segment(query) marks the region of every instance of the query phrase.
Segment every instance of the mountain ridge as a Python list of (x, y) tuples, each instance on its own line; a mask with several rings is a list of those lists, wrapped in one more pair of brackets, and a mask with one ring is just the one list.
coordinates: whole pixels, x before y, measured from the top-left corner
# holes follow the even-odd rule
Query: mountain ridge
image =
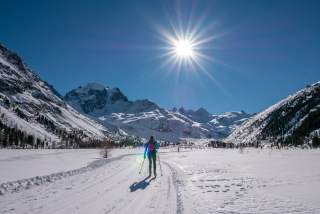
[(242, 143), (261, 143), (262, 141), (285, 145), (300, 145), (305, 143), (312, 144), (320, 135), (320, 81), (310, 85), (308, 85), (304, 88), (272, 105), (265, 110), (257, 114), (237, 128), (226, 140), (227, 142)]
[[(101, 139), (114, 135), (134, 135), (145, 138), (153, 135), (162, 140), (176, 141), (187, 138), (208, 138), (223, 139), (227, 142), (240, 143), (254, 143), (266, 141), (288, 145), (300, 145), (304, 143), (317, 142), (320, 137), (320, 82), (309, 85), (257, 114), (249, 114), (243, 111), (226, 112), (222, 114), (212, 114), (202, 107), (195, 110), (175, 107), (170, 110), (161, 107), (154, 102), (146, 99), (132, 101), (118, 88), (112, 88), (96, 83), (89, 83), (85, 86), (81, 86), (70, 91), (63, 96), (50, 84), (44, 81), (27, 66), (19, 56), (0, 43), (0, 126), (11, 132), (20, 131), (33, 135), (38, 139), (50, 143), (74, 143), (83, 139)], [(15, 136), (4, 136), (0, 132), (0, 138), (6, 142)], [(19, 133), (21, 139), (29, 136)], [(15, 143), (20, 144), (19, 140), (15, 137)]]
[[(252, 116), (244, 112), (232, 113), (217, 116), (210, 113), (202, 107), (196, 110), (185, 110), (182, 108), (171, 110), (159, 107), (157, 104), (147, 99), (131, 101), (123, 94), (119, 88), (113, 88), (96, 83), (89, 83), (83, 86), (73, 89), (64, 96), (66, 102), (80, 112), (82, 112), (91, 118), (102, 123), (108, 127), (112, 126), (120, 129), (131, 135), (136, 135), (142, 137), (147, 137), (154, 134), (159, 139), (176, 141), (183, 138), (224, 138), (235, 128), (234, 125), (242, 123), (247, 118)], [(116, 99), (111, 99), (111, 97), (116, 97)]]
[[(101, 125), (79, 113), (65, 102), (60, 94), (55, 90), (53, 86), (44, 81), (28, 67), (18, 55), (0, 44), (0, 100), (1, 124), (5, 130), (10, 131), (11, 134), (5, 133), (3, 137), (5, 142), (7, 137), (16, 139), (16, 145), (24, 142), (23, 138), (28, 135), (34, 139), (29, 142), (31, 144), (38, 140), (48, 144), (60, 144), (67, 141), (79, 141), (93, 139), (104, 139), (109, 131)], [(21, 133), (18, 138), (14, 133)]]

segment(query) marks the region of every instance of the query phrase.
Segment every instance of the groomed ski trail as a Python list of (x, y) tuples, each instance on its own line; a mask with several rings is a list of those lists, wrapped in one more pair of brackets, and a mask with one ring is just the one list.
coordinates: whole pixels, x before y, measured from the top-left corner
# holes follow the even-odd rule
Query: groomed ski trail
[(14, 193), (10, 193), (0, 196), (0, 213), (29, 213), (35, 214), (39, 213), (54, 214), (60, 214), (81, 213), (85, 214), (116, 213), (130, 214), (141, 213), (177, 213), (180, 209), (177, 201), (177, 193), (174, 173), (167, 164), (162, 164), (163, 176), (160, 176), (160, 171), (158, 167), (159, 176), (155, 179), (151, 178), (145, 180), (147, 172), (147, 164), (145, 163), (144, 169), (140, 175), (138, 174), (140, 159), (135, 155), (126, 155), (121, 158), (111, 161), (104, 165), (95, 169), (87, 171), (83, 173), (58, 180), (48, 184), (34, 187)]

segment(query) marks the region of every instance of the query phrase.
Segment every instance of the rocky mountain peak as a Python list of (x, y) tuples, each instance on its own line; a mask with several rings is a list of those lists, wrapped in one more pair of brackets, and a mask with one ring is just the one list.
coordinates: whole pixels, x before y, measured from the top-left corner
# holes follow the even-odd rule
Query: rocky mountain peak
[(3, 59), (9, 64), (16, 66), (20, 71), (26, 71), (26, 67), (23, 62), (21, 58), (16, 53), (11, 51), (4, 46), (0, 43), (0, 54)]
[(122, 112), (123, 113), (132, 113), (148, 111), (153, 110), (159, 107), (154, 103), (148, 100), (144, 99), (145, 100), (130, 101), (122, 92), (119, 88), (114, 88), (106, 87), (100, 84), (96, 83), (90, 83), (88, 84), (77, 88), (72, 90), (65, 95), (65, 101), (77, 109), (87, 114), (91, 114), (100, 115), (116, 113)]

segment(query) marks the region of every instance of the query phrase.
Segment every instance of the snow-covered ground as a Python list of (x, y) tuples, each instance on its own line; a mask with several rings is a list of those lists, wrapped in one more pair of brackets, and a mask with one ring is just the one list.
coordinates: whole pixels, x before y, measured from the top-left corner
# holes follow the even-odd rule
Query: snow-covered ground
[(167, 159), (166, 165), (172, 168), (176, 173), (178, 184), (178, 190), (181, 195), (181, 200), (184, 213), (320, 213), (320, 171), (318, 167), (318, 163), (320, 159), (320, 150), (307, 151), (299, 150), (282, 151), (274, 150), (261, 150), (251, 149), (241, 152), (238, 150), (214, 150), (206, 151), (184, 152), (177, 154), (162, 155), (163, 159)]
[(246, 149), (241, 152), (237, 150), (210, 149), (202, 150), (186, 150), (178, 152), (174, 149), (162, 149), (160, 154), (163, 176), (160, 176), (160, 169), (158, 165), (158, 177), (154, 179), (145, 179), (147, 172), (147, 163), (144, 164), (143, 172), (140, 176), (138, 173), (142, 159), (142, 149), (120, 150), (113, 151), (109, 159), (101, 159), (98, 150), (42, 150), (36, 151), (0, 150), (0, 172), (1, 182), (16, 184), (12, 180), (24, 179), (36, 175), (40, 177), (47, 174), (72, 171), (77, 173), (68, 173), (59, 179), (50, 180), (21, 188), (16, 191), (4, 191), (0, 198), (0, 213), (96, 213), (150, 213), (154, 214), (161, 213), (320, 213), (320, 173), (318, 165), (320, 158), (320, 150), (268, 150)]
[(60, 149), (52, 150), (47, 149), (41, 150), (5, 150), (0, 150), (0, 183), (34, 177), (46, 175), (63, 171), (66, 171), (82, 167), (95, 160), (101, 157), (99, 150), (94, 149), (74, 150), (64, 150)]

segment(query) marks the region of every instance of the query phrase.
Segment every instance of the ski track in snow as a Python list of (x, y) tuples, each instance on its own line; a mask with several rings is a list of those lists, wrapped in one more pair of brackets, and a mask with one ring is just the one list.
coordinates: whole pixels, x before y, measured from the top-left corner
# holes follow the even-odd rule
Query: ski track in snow
[(83, 171), (75, 175), (59, 179), (45, 185), (36, 186), (29, 189), (24, 189), (18, 192), (8, 193), (0, 197), (0, 213), (33, 213), (31, 214), (42, 213), (50, 214), (57, 213), (133, 213), (176, 213), (176, 199), (172, 175), (172, 173), (168, 167), (163, 166), (164, 176), (160, 176), (155, 179), (151, 179), (143, 180), (146, 176), (146, 170), (142, 175), (138, 175), (137, 170), (140, 163), (136, 162), (137, 155), (122, 155), (96, 168)]
[(24, 179), (10, 182), (7, 182), (0, 185), (0, 194), (11, 193), (18, 192), (23, 190), (32, 188), (35, 186), (44, 185), (64, 178), (76, 175), (79, 175), (88, 171), (90, 171), (102, 166), (112, 161), (116, 161), (128, 155), (119, 155), (121, 156), (111, 158), (109, 159), (99, 159), (95, 161), (94, 161), (87, 166), (72, 170), (55, 173), (48, 175), (42, 176), (38, 176), (31, 178)]
[(94, 214), (107, 213), (127, 214), (144, 213), (160, 214), (218, 213), (228, 214), (241, 213), (266, 213), (304, 213), (320, 213), (319, 196), (320, 173), (316, 169), (319, 158), (319, 151), (287, 151), (249, 150), (241, 152), (237, 150), (200, 150), (176, 152), (172, 150), (160, 153), (163, 173), (160, 177), (160, 166), (157, 166), (158, 178), (146, 178), (148, 161), (145, 161), (143, 173), (139, 176), (138, 172), (142, 160), (141, 153), (133, 153), (138, 151), (134, 150), (128, 154), (122, 153), (90, 170), (85, 170), (72, 176), (67, 176), (57, 180), (17, 192), (9, 193), (0, 196), (0, 214), (28, 213), (37, 214), (43, 213), (50, 214), (90, 213)]

